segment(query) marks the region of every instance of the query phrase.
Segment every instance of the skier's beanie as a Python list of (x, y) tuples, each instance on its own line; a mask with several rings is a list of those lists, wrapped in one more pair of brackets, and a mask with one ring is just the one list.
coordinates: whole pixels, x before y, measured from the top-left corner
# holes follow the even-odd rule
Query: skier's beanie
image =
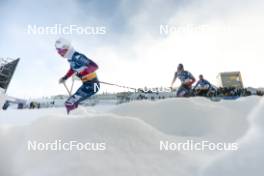
[(57, 39), (55, 43), (55, 47), (58, 49), (67, 49), (71, 48), (71, 44), (69, 40), (68, 42), (68, 40), (63, 38), (58, 38), (60, 39)]

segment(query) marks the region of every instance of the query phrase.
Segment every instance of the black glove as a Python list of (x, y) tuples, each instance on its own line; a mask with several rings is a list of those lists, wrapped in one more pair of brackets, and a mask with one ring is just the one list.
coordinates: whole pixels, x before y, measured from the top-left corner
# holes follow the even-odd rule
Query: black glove
[(63, 83), (67, 80), (67, 76), (65, 76), (59, 79), (59, 83)]

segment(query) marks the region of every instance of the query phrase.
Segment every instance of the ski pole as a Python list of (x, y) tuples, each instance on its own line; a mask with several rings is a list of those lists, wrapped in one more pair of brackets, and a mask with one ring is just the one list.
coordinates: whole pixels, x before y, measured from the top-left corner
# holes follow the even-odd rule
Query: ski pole
[(72, 78), (72, 82), (70, 92), (71, 95), (73, 90), (75, 80), (73, 76)]
[(105, 81), (100, 81), (100, 83), (108, 85), (117, 86), (118, 87), (125, 88), (137, 91), (138, 89), (130, 87), (125, 86), (112, 83), (104, 82)]
[(63, 84), (69, 95), (70, 97), (71, 95), (71, 93), (67, 86), (65, 82), (63, 82)]

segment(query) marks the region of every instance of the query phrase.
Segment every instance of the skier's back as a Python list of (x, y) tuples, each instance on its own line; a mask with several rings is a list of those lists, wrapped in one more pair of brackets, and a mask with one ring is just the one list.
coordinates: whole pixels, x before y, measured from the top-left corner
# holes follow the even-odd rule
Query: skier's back
[(71, 76), (76, 73), (76, 77), (77, 76), (81, 79), (83, 83), (81, 87), (71, 96), (68, 99), (65, 103), (65, 107), (66, 107), (68, 113), (72, 110), (78, 107), (78, 104), (98, 92), (99, 88), (99, 81), (95, 72), (98, 68), (97, 64), (90, 59), (88, 58), (84, 55), (80, 53), (75, 51), (73, 47), (71, 46), (70, 42), (64, 39), (61, 38), (56, 41), (55, 46), (57, 50), (58, 54), (65, 58), (67, 58), (70, 65), (70, 68), (66, 75), (62, 77), (58, 82), (63, 83)]

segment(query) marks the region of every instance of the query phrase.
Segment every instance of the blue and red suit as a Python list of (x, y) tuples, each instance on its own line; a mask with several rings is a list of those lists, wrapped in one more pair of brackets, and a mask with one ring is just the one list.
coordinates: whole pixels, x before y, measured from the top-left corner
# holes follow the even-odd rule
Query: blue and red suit
[(90, 59), (88, 58), (84, 55), (78, 52), (74, 51), (73, 52), (68, 58), (68, 62), (70, 63), (70, 68), (66, 75), (62, 78), (65, 79), (65, 80), (72, 76), (72, 75), (76, 73), (76, 77), (77, 76), (81, 79), (83, 83), (81, 87), (71, 96), (69, 97), (65, 103), (66, 108), (68, 113), (72, 110), (78, 107), (78, 104), (93, 95), (99, 91), (100, 86), (99, 81), (95, 72), (98, 68), (98, 65)]
[(212, 86), (209, 81), (208, 81), (204, 79), (200, 79), (196, 84), (193, 89), (196, 89), (197, 87), (201, 89), (208, 89), (208, 90), (212, 88)]
[(177, 92), (177, 96), (181, 97), (186, 96), (188, 96), (188, 93), (189, 95), (192, 87), (192, 85), (195, 81), (195, 79), (193, 75), (189, 72), (185, 70), (177, 72), (176, 71), (174, 77), (177, 78), (179, 78), (181, 82), (181, 86), (179, 88)]

